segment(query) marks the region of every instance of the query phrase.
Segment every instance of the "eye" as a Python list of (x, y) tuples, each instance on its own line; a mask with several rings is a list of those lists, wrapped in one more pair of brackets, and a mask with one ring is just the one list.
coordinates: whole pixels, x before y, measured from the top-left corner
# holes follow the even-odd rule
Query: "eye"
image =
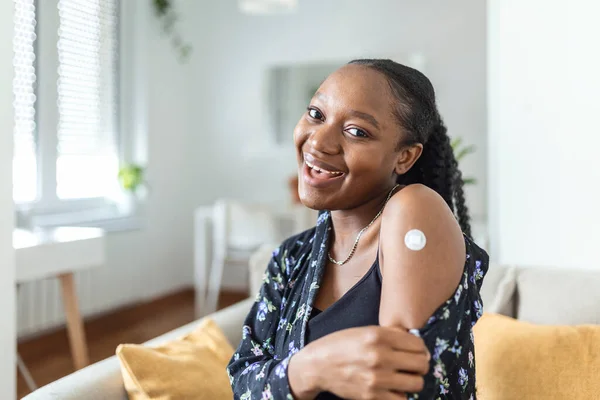
[(311, 118), (319, 120), (323, 120), (324, 118), (323, 114), (317, 109), (312, 107), (308, 107), (307, 110), (308, 110), (308, 114)]
[(351, 128), (346, 129), (346, 133), (347, 132), (353, 136), (361, 138), (366, 138), (370, 136), (363, 130), (358, 128), (353, 127)]

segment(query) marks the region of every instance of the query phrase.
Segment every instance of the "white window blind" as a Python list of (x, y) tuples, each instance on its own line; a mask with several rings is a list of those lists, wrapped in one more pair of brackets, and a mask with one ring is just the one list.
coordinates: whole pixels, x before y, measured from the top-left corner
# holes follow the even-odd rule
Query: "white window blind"
[(15, 77), (13, 84), (15, 116), (13, 170), (13, 197), (16, 203), (29, 203), (28, 208), (42, 213), (65, 212), (72, 208), (99, 207), (118, 190), (117, 176), (119, 160), (118, 136), (119, 120), (119, 24), (120, 0), (13, 0), (15, 7), (14, 58)]
[(58, 130), (56, 176), (56, 194), (61, 199), (100, 197), (105, 196), (115, 185), (118, 166), (117, 142), (118, 80), (118, 11), (117, 2), (113, 0), (58, 0), (59, 15), (58, 50), (59, 71), (58, 86)]
[(37, 195), (37, 174), (35, 106), (36, 100), (35, 90), (36, 78), (35, 60), (36, 26), (36, 12), (34, 0), (20, 0), (15, 2), (15, 33), (13, 42), (14, 52), (14, 79), (13, 83), (15, 124), (14, 131), (13, 184), (13, 197), (16, 202), (33, 202)]

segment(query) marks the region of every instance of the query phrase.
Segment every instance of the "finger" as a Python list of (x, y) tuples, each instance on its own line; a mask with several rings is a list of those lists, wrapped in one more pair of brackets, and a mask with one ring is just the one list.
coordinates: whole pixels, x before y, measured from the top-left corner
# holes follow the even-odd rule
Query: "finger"
[(397, 371), (420, 374), (423, 375), (429, 372), (430, 366), (428, 353), (414, 353), (401, 351), (391, 350), (385, 346), (381, 346), (377, 349), (362, 356), (362, 360), (364, 360), (366, 367), (378, 370), (386, 370), (392, 372)]
[(373, 335), (382, 344), (387, 344), (396, 350), (419, 353), (428, 351), (423, 340), (421, 338), (409, 333), (405, 329), (386, 327), (377, 327), (378, 331)]
[(389, 391), (380, 391), (376, 393), (376, 395), (372, 398), (375, 398), (379, 400), (406, 400), (407, 396), (404, 394), (400, 393), (396, 393)]
[(398, 351), (387, 352), (385, 356), (386, 360), (386, 365), (388, 365), (390, 369), (401, 372), (412, 373), (423, 375), (427, 374), (430, 369), (430, 356), (426, 353), (410, 353)]
[(421, 375), (415, 374), (396, 372), (391, 372), (385, 371), (378, 374), (378, 388), (404, 393), (418, 393), (423, 389), (424, 383), (424, 379)]

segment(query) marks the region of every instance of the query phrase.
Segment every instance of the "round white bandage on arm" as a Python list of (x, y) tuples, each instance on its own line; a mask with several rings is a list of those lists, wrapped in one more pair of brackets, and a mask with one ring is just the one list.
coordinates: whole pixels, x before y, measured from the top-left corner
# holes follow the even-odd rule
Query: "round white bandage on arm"
[(412, 229), (407, 232), (405, 236), (404, 240), (406, 247), (413, 251), (417, 251), (421, 250), (425, 247), (426, 243), (426, 239), (425, 234), (421, 231), (417, 229)]

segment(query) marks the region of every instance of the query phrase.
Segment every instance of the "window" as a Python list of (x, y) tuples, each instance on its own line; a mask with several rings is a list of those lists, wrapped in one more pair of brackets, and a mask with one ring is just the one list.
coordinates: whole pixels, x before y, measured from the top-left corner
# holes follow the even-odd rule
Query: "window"
[(58, 0), (59, 15), (58, 56), (59, 63), (57, 88), (58, 94), (58, 122), (56, 156), (56, 194), (59, 199), (86, 198), (102, 197), (108, 193), (117, 176), (118, 160), (116, 145), (118, 94), (117, 85), (118, 77), (117, 17), (115, 1), (105, 0)]
[(14, 111), (15, 117), (13, 169), (13, 199), (18, 203), (35, 201), (37, 193), (36, 123), (35, 119), (35, 86), (36, 80), (35, 62), (36, 23), (34, 0), (15, 1), (15, 10), (14, 63), (15, 73), (13, 85), (14, 95)]
[(117, 174), (120, 157), (119, 115), (120, 105), (119, 74), (119, 0), (14, 0), (15, 8), (14, 66), (15, 70), (14, 84), (15, 130), (13, 165), (13, 197), (17, 207), (24, 206), (37, 211), (62, 212), (106, 206), (117, 190)]

